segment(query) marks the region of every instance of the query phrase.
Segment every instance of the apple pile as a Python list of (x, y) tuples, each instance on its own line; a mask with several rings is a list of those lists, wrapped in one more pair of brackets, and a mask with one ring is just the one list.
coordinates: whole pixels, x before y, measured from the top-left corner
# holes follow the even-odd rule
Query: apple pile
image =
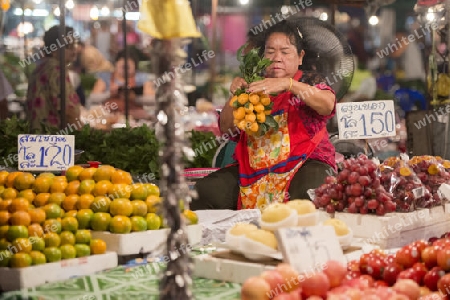
[(314, 202), (317, 208), (324, 208), (328, 213), (341, 212), (345, 210), (350, 213), (355, 213), (366, 214), (370, 213), (382, 216), (387, 213), (396, 211), (396, 204), (391, 196), (382, 185), (378, 173), (378, 168), (376, 164), (365, 156), (362, 155), (357, 158), (350, 158), (342, 163), (343, 169), (335, 176), (329, 176), (325, 179), (325, 183), (315, 189), (315, 195)]
[(424, 186), (412, 168), (404, 161), (400, 159), (391, 158), (387, 160), (379, 167), (381, 174), (380, 179), (383, 186), (393, 197), (398, 212), (409, 212), (413, 211), (417, 208), (431, 207), (431, 194)]
[(373, 280), (370, 276), (366, 275), (356, 278), (352, 278), (348, 277), (349, 271), (340, 263), (336, 261), (328, 261), (321, 269), (311, 273), (298, 274), (291, 266), (285, 263), (280, 264), (273, 270), (263, 272), (260, 276), (252, 277), (247, 279), (242, 286), (241, 295), (241, 300), (300, 300), (304, 299), (315, 300), (320, 300), (324, 299), (333, 300), (363, 300), (367, 299), (378, 300), (415, 300), (419, 299), (420, 293), (420, 289), (416, 282), (410, 279), (400, 280), (392, 287), (388, 287), (384, 285), (375, 285)]
[(438, 239), (434, 238), (427, 241), (420, 240), (403, 247), (394, 254), (387, 254), (380, 250), (374, 250), (361, 256), (359, 260), (349, 262), (347, 266), (348, 271), (346, 279), (366, 277), (368, 274), (376, 286), (392, 286), (398, 284), (399, 280), (409, 279), (421, 286), (420, 293), (423, 297), (419, 299), (442, 299), (449, 300), (450, 296), (445, 296), (450, 293), (450, 274), (446, 274), (450, 269), (450, 238), (444, 238)]

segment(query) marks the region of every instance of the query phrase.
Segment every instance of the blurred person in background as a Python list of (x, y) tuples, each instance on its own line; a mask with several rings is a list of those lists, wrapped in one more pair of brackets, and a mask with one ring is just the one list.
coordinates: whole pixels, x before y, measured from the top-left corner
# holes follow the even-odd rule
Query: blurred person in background
[(0, 71), (0, 121), (9, 117), (8, 102), (7, 97), (12, 94), (13, 94), (13, 89), (12, 87), (1, 70)]
[(73, 28), (69, 27), (65, 27), (65, 35), (61, 36), (59, 32), (60, 28), (57, 24), (44, 33), (44, 44), (47, 50), (57, 49), (54, 51), (45, 51), (45, 57), (38, 61), (35, 69), (31, 75), (29, 80), (27, 96), (27, 112), (30, 123), (31, 129), (39, 131), (42, 125), (50, 127), (62, 127), (79, 122), (81, 104), (80, 100), (70, 79), (68, 69), (65, 78), (65, 87), (66, 95), (64, 95), (65, 99), (66, 124), (61, 124), (60, 113), (62, 96), (61, 98), (60, 59), (60, 51), (65, 51), (65, 62), (68, 67), (75, 59), (76, 53), (77, 41), (75, 37)]

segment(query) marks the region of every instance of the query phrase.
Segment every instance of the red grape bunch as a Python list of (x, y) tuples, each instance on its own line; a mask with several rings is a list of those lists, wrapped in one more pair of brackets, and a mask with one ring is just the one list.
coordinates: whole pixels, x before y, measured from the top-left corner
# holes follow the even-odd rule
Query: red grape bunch
[(342, 169), (336, 176), (328, 176), (323, 184), (316, 189), (314, 202), (317, 208), (324, 208), (328, 213), (341, 212), (345, 210), (350, 213), (355, 213), (366, 214), (371, 213), (379, 215), (383, 215), (389, 212), (394, 212), (396, 209), (396, 205), (392, 198), (385, 190), (380, 181), (377, 165), (362, 154), (357, 158), (351, 158), (343, 162)]

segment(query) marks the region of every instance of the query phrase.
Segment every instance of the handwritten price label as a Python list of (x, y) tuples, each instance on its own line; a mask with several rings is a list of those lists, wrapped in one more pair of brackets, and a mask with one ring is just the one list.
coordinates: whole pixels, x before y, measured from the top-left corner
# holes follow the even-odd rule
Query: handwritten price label
[(18, 135), (18, 166), (19, 170), (34, 171), (56, 171), (67, 170), (69, 167), (74, 165), (74, 144), (75, 144), (73, 135)]
[(299, 273), (318, 271), (328, 260), (336, 260), (346, 265), (347, 262), (334, 229), (332, 226), (311, 226), (309, 227), (304, 227), (284, 228), (277, 230), (276, 235), (284, 257), (287, 263), (291, 264)]
[(337, 113), (339, 133), (339, 139), (365, 139), (387, 137), (396, 135), (396, 128), (394, 102), (391, 100), (385, 100), (383, 101), (375, 101), (357, 102), (341, 103), (337, 104)]

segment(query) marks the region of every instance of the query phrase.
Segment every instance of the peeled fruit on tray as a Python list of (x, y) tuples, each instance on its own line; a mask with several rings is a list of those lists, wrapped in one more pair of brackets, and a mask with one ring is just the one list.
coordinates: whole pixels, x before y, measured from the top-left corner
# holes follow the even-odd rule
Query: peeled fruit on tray
[(316, 208), (312, 201), (308, 200), (293, 200), (286, 203), (287, 206), (297, 211), (298, 215), (300, 215), (312, 213), (316, 212)]
[(279, 222), (289, 217), (292, 213), (292, 209), (288, 206), (284, 204), (280, 203), (276, 203), (269, 205), (267, 208), (262, 211), (261, 220), (265, 222), (272, 223)]
[(257, 230), (253, 230), (246, 233), (245, 235), (247, 238), (252, 240), (263, 244), (271, 248), (276, 250), (278, 248), (277, 243), (276, 237), (275, 236), (272, 232), (264, 230), (258, 229)]
[(229, 233), (236, 236), (245, 235), (250, 232), (253, 231), (258, 230), (258, 228), (257, 226), (253, 224), (243, 223), (238, 223), (230, 229)]
[(328, 226), (333, 226), (335, 230), (337, 236), (343, 236), (349, 234), (350, 231), (347, 225), (342, 220), (336, 219), (327, 219), (323, 224), (323, 225)]

